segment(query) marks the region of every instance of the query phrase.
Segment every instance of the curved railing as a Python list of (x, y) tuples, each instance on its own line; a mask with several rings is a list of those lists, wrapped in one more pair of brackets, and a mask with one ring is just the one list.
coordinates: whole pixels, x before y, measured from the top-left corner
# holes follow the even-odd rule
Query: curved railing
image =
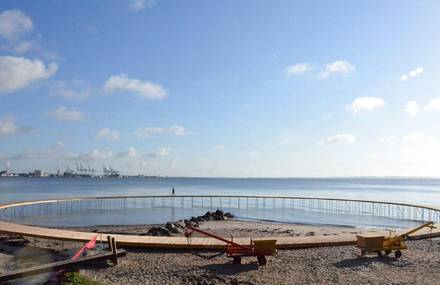
[(96, 210), (138, 209), (155, 207), (190, 208), (203, 208), (214, 209), (218, 208), (239, 209), (286, 209), (301, 210), (316, 213), (322, 213), (378, 217), (400, 220), (415, 221), (429, 221), (440, 222), (440, 208), (428, 206), (378, 201), (311, 197), (249, 196), (191, 195), (167, 196), (119, 196), (71, 198), (35, 201), (12, 203), (0, 206), (0, 218), (11, 220), (15, 218), (32, 216), (64, 215), (76, 212)]

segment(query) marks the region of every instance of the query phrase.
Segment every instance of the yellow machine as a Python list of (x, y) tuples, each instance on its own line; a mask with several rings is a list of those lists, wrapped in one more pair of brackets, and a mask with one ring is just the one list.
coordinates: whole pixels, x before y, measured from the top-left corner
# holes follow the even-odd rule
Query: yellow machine
[(386, 237), (377, 235), (357, 235), (357, 247), (361, 249), (361, 256), (363, 256), (367, 253), (375, 253), (379, 256), (383, 256), (383, 251), (385, 255), (389, 255), (393, 251), (396, 258), (400, 258), (402, 254), (401, 250), (407, 249), (405, 242), (406, 238), (411, 234), (426, 227), (433, 229), (435, 224), (432, 222), (428, 222), (404, 233), (399, 235), (391, 236), (391, 231), (390, 232), (390, 236)]

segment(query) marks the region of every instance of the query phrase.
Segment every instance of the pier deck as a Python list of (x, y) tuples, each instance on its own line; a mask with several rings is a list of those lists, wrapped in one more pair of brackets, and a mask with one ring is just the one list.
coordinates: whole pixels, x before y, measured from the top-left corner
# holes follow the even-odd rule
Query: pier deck
[[(147, 236), (125, 235), (112, 235), (121, 247), (128, 247), (182, 249), (221, 249), (225, 248), (225, 244), (215, 239), (198, 237), (191, 238), (190, 245), (185, 237), (165, 237)], [(69, 230), (53, 229), (33, 226), (29, 226), (0, 221), (0, 232), (6, 234), (11, 234), (29, 237), (34, 237), (38, 238), (80, 242), (87, 242), (99, 233), (89, 232), (81, 232)], [(291, 237), (270, 237), (277, 239), (277, 249), (292, 249), (331, 246), (356, 245), (356, 234), (343, 234), (345, 235), (323, 236)], [(437, 228), (433, 229), (432, 232), (428, 229), (422, 230), (411, 236), (415, 238), (429, 238), (440, 237), (440, 224), (436, 224)], [(250, 244), (250, 238), (234, 238), (234, 241), (243, 244)], [(102, 234), (102, 237), (98, 236), (98, 240), (102, 239), (106, 243), (106, 234)], [(384, 231), (383, 235), (387, 236), (388, 232)]]

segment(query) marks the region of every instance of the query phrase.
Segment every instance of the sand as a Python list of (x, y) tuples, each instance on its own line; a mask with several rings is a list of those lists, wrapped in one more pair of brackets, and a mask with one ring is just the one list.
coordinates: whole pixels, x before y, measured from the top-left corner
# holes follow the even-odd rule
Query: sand
[[(267, 265), (258, 267), (255, 257), (243, 258), (242, 265), (234, 265), (224, 254), (208, 260), (201, 258), (188, 250), (163, 250), (129, 249), (126, 257), (120, 259), (118, 266), (98, 265), (80, 271), (82, 274), (105, 284), (269, 284), (440, 284), (440, 240), (434, 240), (408, 241), (409, 250), (404, 251), (402, 258), (369, 256), (359, 257), (359, 250), (352, 246), (289, 250), (279, 251), (275, 256), (269, 257)], [(373, 231), (369, 229), (360, 229), (345, 227), (299, 225), (262, 222), (233, 221), (212, 221), (202, 223), (201, 228), (227, 237), (231, 235), (256, 237), (267, 236), (327, 235)], [(52, 258), (69, 255), (80, 244), (48, 241), (35, 241), (35, 245), (42, 250), (50, 252)], [(97, 230), (101, 232), (135, 234), (145, 233), (152, 225), (140, 226), (108, 226), (79, 228), (75, 230)], [(12, 268), (16, 257), (13, 250), (4, 248), (4, 241), (0, 241), (0, 262), (0, 271), (7, 267)], [(203, 255), (212, 255), (217, 252), (198, 252)], [(21, 250), (23, 245), (15, 247)]]
[(131, 250), (118, 266), (109, 268), (82, 269), (81, 273), (107, 284), (439, 284), (440, 276), (440, 249), (439, 242), (417, 241), (409, 242), (410, 250), (405, 251), (402, 258), (397, 260), (393, 257), (380, 257), (374, 256), (358, 257), (358, 250), (351, 246), (279, 251), (277, 255), (269, 258), (266, 266), (258, 266), (255, 258), (243, 258), (243, 265), (234, 265), (224, 255), (208, 260), (203, 259), (188, 252), (177, 251), (137, 250)]
[[(270, 222), (256, 221), (249, 221), (230, 220), (226, 221), (208, 221), (201, 223), (199, 228), (218, 235), (229, 237), (232, 235), (235, 237), (247, 237), (300, 236), (320, 236), (344, 234), (348, 233), (353, 234), (377, 231), (375, 229), (367, 228), (358, 228), (341, 226), (321, 225), (308, 225)], [(125, 225), (121, 226), (105, 226), (83, 227), (67, 228), (79, 231), (121, 234), (139, 235), (147, 232), (151, 227), (160, 225)], [(195, 232), (193, 236), (202, 236)]]

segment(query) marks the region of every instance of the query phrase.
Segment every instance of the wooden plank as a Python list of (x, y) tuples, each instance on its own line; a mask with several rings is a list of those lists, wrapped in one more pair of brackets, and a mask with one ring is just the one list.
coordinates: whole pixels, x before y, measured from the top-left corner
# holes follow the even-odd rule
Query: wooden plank
[[(195, 237), (191, 239), (190, 245), (185, 237), (169, 237), (147, 236), (125, 235), (112, 235), (120, 246), (127, 247), (160, 248), (187, 249), (224, 249), (226, 245), (222, 242), (211, 238)], [(78, 231), (53, 229), (23, 225), (0, 221), (0, 232), (28, 237), (71, 241), (86, 242), (93, 238), (98, 233), (76, 232)], [(342, 234), (344, 235), (320, 236), (296, 237), (269, 237), (272, 239), (277, 239), (277, 249), (291, 249), (330, 246), (335, 246), (356, 245), (356, 234)], [(440, 237), (440, 224), (437, 228), (432, 230), (424, 229), (410, 236), (410, 238), (429, 238)], [(242, 245), (250, 245), (250, 238), (236, 238), (233, 240)], [(386, 231), (377, 233), (386, 236), (390, 234)]]
[(114, 237), (112, 237), (111, 240), (111, 247), (112, 257), (112, 261), (116, 266), (117, 264), (117, 256), (118, 258), (117, 253), (117, 245)]
[[(100, 261), (104, 261), (108, 260), (113, 259), (115, 253), (111, 252), (106, 253), (98, 254), (82, 257), (76, 260), (67, 260), (36, 266), (21, 270), (14, 271), (4, 274), (0, 275), (0, 282), (2, 282), (20, 278), (27, 277), (48, 272), (57, 271), (61, 269), (69, 269), (71, 270), (82, 266), (91, 264)], [(117, 256), (126, 256), (126, 251), (121, 249), (117, 251)]]

